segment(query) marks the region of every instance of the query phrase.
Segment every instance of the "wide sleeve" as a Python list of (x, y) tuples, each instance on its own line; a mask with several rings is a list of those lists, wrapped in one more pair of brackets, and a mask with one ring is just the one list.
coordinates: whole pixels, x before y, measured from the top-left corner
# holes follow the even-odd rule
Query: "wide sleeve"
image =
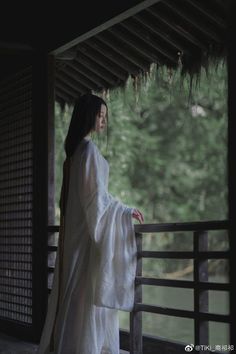
[(94, 305), (119, 309), (128, 311), (132, 311), (134, 300), (134, 284), (136, 269), (136, 255), (137, 253), (135, 235), (131, 212), (133, 210), (111, 196), (108, 192), (107, 186), (108, 170), (107, 162), (102, 157), (96, 146), (89, 144), (84, 154), (81, 167), (81, 178), (79, 191), (81, 204), (82, 204), (90, 236), (92, 240), (90, 254), (90, 267), (89, 271), (92, 276), (92, 286)]
[(100, 153), (96, 147), (93, 143), (89, 142), (86, 147), (85, 151), (83, 152), (80, 166), (79, 175), (79, 195), (80, 203), (84, 212), (86, 221), (91, 239), (95, 242), (98, 242), (101, 235), (98, 232), (97, 228), (101, 218), (109, 206), (113, 198), (110, 196), (106, 187), (105, 179), (107, 178), (106, 174), (104, 162)]

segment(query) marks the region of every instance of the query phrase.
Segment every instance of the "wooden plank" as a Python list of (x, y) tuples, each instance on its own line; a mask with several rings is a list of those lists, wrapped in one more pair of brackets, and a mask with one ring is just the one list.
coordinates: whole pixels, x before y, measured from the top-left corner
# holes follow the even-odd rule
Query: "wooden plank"
[[(200, 312), (198, 313), (194, 311), (175, 309), (151, 305), (138, 303), (137, 305), (136, 303), (135, 309), (137, 312), (140, 311), (165, 315), (177, 317), (190, 318), (200, 320), (203, 322), (205, 321), (209, 321), (224, 322), (226, 323), (230, 321), (230, 317), (231, 316), (227, 315), (208, 313), (204, 313)], [(198, 342), (195, 343), (198, 344)]]
[[(194, 263), (194, 280), (196, 283), (203, 282), (208, 282), (208, 260), (200, 260), (198, 256), (199, 251), (207, 251), (208, 247), (208, 235), (206, 231), (200, 231), (198, 232), (194, 232), (194, 252), (195, 256)], [(195, 345), (204, 345), (202, 344), (208, 345), (209, 341), (209, 326), (208, 322), (202, 320), (197, 316), (194, 322), (194, 333)], [(208, 312), (208, 291), (198, 288), (200, 287), (195, 287), (194, 292), (194, 311), (197, 315), (201, 312)]]
[(76, 90), (70, 86), (64, 81), (62, 77), (57, 76), (56, 83), (55, 82), (56, 88), (58, 87), (61, 91), (66, 93), (67, 95), (71, 96), (72, 100), (73, 100), (79, 96), (81, 92), (84, 93), (86, 92), (86, 90), (85, 88), (81, 89), (78, 84), (77, 89), (78, 90)]
[[(139, 52), (141, 56), (145, 57), (149, 62), (154, 62), (159, 64), (164, 63), (167, 58), (172, 64), (176, 65), (179, 59), (176, 52), (174, 56), (172, 53), (168, 52), (166, 48), (163, 49), (158, 42), (153, 40), (149, 34), (149, 38), (146, 38), (140, 30), (138, 33), (137, 29), (128, 24), (123, 24), (119, 27), (108, 29), (113, 35), (118, 37), (121, 41), (127, 43), (131, 47), (138, 53)], [(124, 26), (125, 30), (121, 30)], [(137, 40), (139, 44), (137, 47)]]
[[(76, 65), (76, 63), (67, 63), (67, 68), (70, 67), (72, 68), (74, 73), (78, 73), (81, 77), (89, 79), (90, 81), (95, 83), (98, 87), (109, 87), (111, 83), (110, 81), (105, 78), (107, 77), (102, 76), (102, 78), (99, 76), (88, 67), (89, 66), (85, 67), (80, 60), (80, 65)], [(113, 84), (117, 82), (113, 81)]]
[(200, 289), (209, 290), (219, 290), (226, 291), (230, 289), (230, 284), (228, 283), (205, 282), (200, 282), (181, 280), (159, 279), (161, 278), (151, 278), (139, 277), (141, 276), (137, 277), (136, 276), (135, 283), (138, 284), (160, 286), (172, 287), (185, 288), (193, 289), (199, 287)]
[(99, 53), (110, 60), (112, 63), (119, 67), (119, 69), (123, 70), (127, 72), (133, 73), (134, 75), (138, 73), (140, 69), (145, 63), (138, 62), (138, 57), (137, 59), (134, 55), (132, 58), (123, 52), (126, 50), (120, 47), (118, 48), (114, 46), (113, 41), (109, 40), (106, 38), (100, 36), (89, 40), (86, 44)]
[(55, 232), (59, 232), (59, 226), (55, 225), (48, 225), (48, 229), (47, 227), (48, 231), (49, 232), (54, 233)]
[(230, 294), (230, 313), (231, 317), (230, 336), (230, 342), (236, 349), (236, 335), (235, 337), (236, 329), (236, 289), (235, 285), (236, 273), (236, 221), (235, 215), (236, 205), (236, 166), (235, 161), (236, 141), (235, 137), (236, 125), (236, 102), (235, 98), (236, 86), (236, 69), (235, 65), (236, 59), (235, 43), (236, 29), (235, 23), (236, 3), (235, 1), (230, 1), (229, 14), (228, 46), (229, 51), (228, 54), (228, 142), (227, 165), (228, 187), (228, 204), (229, 226), (229, 240), (230, 258), (229, 265), (231, 289)]
[(155, 55), (154, 57), (150, 51), (147, 55), (140, 47), (137, 47), (135, 42), (131, 41), (126, 37), (121, 35), (120, 34), (117, 29), (112, 29), (108, 32), (100, 34), (95, 38), (102, 42), (107, 46), (112, 49), (112, 52), (118, 53), (118, 60), (121, 60), (121, 64), (129, 71), (130, 64), (141, 68), (146, 67), (147, 69), (152, 61), (157, 62), (159, 61)]
[[(75, 61), (77, 61), (81, 60), (81, 54), (89, 58), (90, 60), (90, 68), (94, 67), (94, 71), (96, 69), (97, 76), (98, 74), (99, 76), (101, 71), (101, 67), (103, 68), (103, 72), (105, 75), (107, 71), (109, 75), (113, 80), (114, 76), (115, 76), (119, 79), (123, 80), (123, 81), (127, 79), (128, 75), (128, 71), (127, 73), (124, 68), (120, 68), (119, 66), (115, 65), (114, 64), (114, 63), (110, 58), (106, 57), (102, 51), (98, 52), (99, 51), (92, 47), (87, 45), (87, 43), (79, 46), (79, 60), (75, 59)], [(86, 61), (83, 60), (83, 64), (86, 65)], [(105, 73), (104, 71), (105, 68)]]
[(184, 0), (186, 1), (193, 7), (199, 11), (199, 15), (204, 15), (204, 17), (207, 17), (209, 21), (213, 22), (215, 24), (219, 27), (224, 30), (226, 29), (226, 23), (219, 17), (215, 14), (214, 15), (207, 11), (207, 8), (204, 8), (200, 2), (195, 0)]
[(196, 17), (187, 12), (184, 7), (180, 10), (178, 5), (175, 3), (169, 0), (165, 0), (164, 5), (164, 6), (168, 7), (168, 11), (170, 12), (169, 10), (173, 11), (175, 15), (177, 14), (180, 18), (188, 23), (188, 25), (195, 27), (195, 29), (203, 35), (208, 37), (211, 41), (215, 41), (217, 43), (221, 43), (222, 41), (222, 36), (218, 35), (217, 32), (206, 26), (203, 22), (199, 21), (198, 22), (199, 17)]
[(57, 85), (55, 89), (56, 93), (56, 99), (60, 98), (58, 99), (60, 100), (70, 104), (72, 101), (73, 103), (74, 98), (63, 91), (64, 90), (59, 87)]
[[(192, 252), (168, 252), (148, 251), (141, 251), (143, 252), (138, 252), (137, 256), (140, 257), (147, 258), (168, 259), (193, 259), (194, 257), (194, 253)], [(228, 259), (229, 257), (229, 252), (224, 252), (216, 251), (214, 252), (199, 252), (199, 256), (198, 254), (199, 259)], [(55, 252), (57, 248), (55, 245)]]
[(99, 87), (99, 88), (103, 88), (104, 86), (99, 85), (98, 86), (96, 82), (92, 81), (75, 69), (73, 66), (71, 67), (67, 64), (65, 68), (60, 69), (60, 74), (62, 71), (66, 75), (72, 86), (72, 87), (76, 87), (78, 83), (80, 83), (89, 90), (93, 90)]
[(164, 42), (166, 47), (168, 43), (169, 49), (176, 52), (181, 51), (188, 55), (189, 55), (189, 50), (177, 39), (174, 40), (170, 37), (163, 30), (163, 33), (157, 25), (157, 21), (147, 13), (140, 13), (142, 14), (137, 14), (132, 20), (132, 21), (121, 23), (121, 26), (125, 26), (128, 28), (132, 28), (133, 32), (137, 28), (136, 33), (139, 35), (143, 36), (144, 38), (151, 35), (154, 35), (155, 41), (154, 39), (155, 46), (159, 47), (160, 37), (163, 44)]
[(177, 33), (182, 37), (186, 39), (189, 42), (202, 49), (202, 50), (206, 50), (207, 49), (206, 46), (189, 32), (184, 31), (182, 28), (177, 26), (173, 24), (172, 23), (171, 17), (167, 18), (159, 9), (150, 8), (152, 9), (147, 8), (145, 12), (147, 11), (148, 13), (157, 19), (159, 23), (163, 24), (168, 28)]
[(228, 221), (227, 220), (224, 220), (220, 221), (209, 221), (197, 222), (175, 223), (170, 223), (148, 224), (136, 224), (134, 225), (135, 229), (135, 232), (140, 233), (154, 233), (163, 232), (188, 231), (209, 230), (224, 230), (228, 229), (229, 225)]
[[(138, 257), (148, 258), (167, 259), (193, 259), (194, 257), (194, 252), (182, 251), (174, 252), (176, 251), (141, 251), (143, 252), (138, 252)], [(199, 252), (198, 254), (198, 258), (201, 259), (228, 259), (229, 257), (229, 251), (211, 251), (207, 252)]]
[(55, 224), (55, 166), (54, 168), (55, 162), (55, 59), (53, 56), (49, 56), (48, 59), (48, 224)]
[[(140, 284), (135, 284), (134, 309), (130, 314), (130, 354), (142, 354), (143, 350), (142, 351), (143, 346), (142, 339), (142, 313), (136, 311), (136, 303), (142, 302), (142, 285)], [(136, 234), (137, 251), (140, 252), (142, 251), (142, 234)], [(136, 276), (142, 276), (142, 260), (140, 257), (137, 261)]]
[(97, 88), (95, 84), (92, 81), (92, 84), (89, 80), (81, 78), (76, 78), (76, 75), (73, 75), (70, 70), (69, 68), (65, 68), (59, 71), (58, 73), (58, 77), (60, 77), (63, 81), (67, 83), (68, 86), (75, 90), (78, 90), (78, 88), (86, 92), (87, 91), (95, 90)]

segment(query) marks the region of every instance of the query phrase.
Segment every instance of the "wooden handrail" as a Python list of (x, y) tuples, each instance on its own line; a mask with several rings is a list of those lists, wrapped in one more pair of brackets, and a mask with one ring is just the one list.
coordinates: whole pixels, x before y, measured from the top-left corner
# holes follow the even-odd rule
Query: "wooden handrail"
[[(210, 221), (189, 222), (179, 223), (164, 223), (142, 224), (136, 224), (134, 225), (134, 229), (136, 233), (151, 233), (168, 232), (185, 231), (198, 231), (209, 230), (207, 231), (214, 230), (224, 230), (228, 229), (229, 225), (229, 224), (228, 220), (224, 220), (216, 221), (218, 220), (214, 220)], [(48, 231), (51, 232), (58, 232), (59, 230), (59, 226), (57, 225), (49, 225), (48, 227)]]
[(135, 224), (134, 227), (136, 233), (149, 233), (170, 232), (185, 231), (189, 231), (220, 230), (228, 229), (229, 224), (228, 220), (216, 221), (211, 221), (190, 222), (178, 223), (169, 223), (147, 224)]
[[(190, 251), (143, 251), (138, 253), (137, 255), (139, 259), (139, 257), (146, 258), (170, 259), (192, 259), (196, 256), (194, 252)], [(198, 254), (198, 258), (201, 259), (228, 259), (229, 257), (229, 251), (227, 250), (225, 251), (209, 251), (199, 252)]]

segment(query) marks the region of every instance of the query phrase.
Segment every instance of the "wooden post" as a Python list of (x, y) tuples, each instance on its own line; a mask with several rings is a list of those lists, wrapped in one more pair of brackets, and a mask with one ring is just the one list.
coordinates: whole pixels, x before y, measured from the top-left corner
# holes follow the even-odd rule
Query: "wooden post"
[(55, 60), (53, 56), (48, 56), (48, 225), (55, 225)]
[[(194, 324), (194, 329), (195, 345), (209, 345), (209, 325), (207, 321), (201, 321), (199, 317), (199, 312), (208, 312), (208, 291), (204, 290), (200, 290), (197, 285), (194, 291), (194, 311), (197, 317)], [(194, 233), (194, 252), (195, 256), (194, 261), (194, 283), (203, 282), (208, 282), (208, 259), (200, 260), (199, 258), (198, 251), (207, 251), (208, 247), (208, 235), (206, 231), (199, 231)]]
[[(137, 312), (135, 308), (135, 304), (137, 303), (141, 303), (142, 301), (142, 286), (141, 284), (137, 285), (135, 283), (135, 289), (134, 310), (131, 312), (130, 317), (130, 354), (142, 354), (142, 312)], [(142, 234), (136, 232), (137, 250), (138, 254), (142, 251)], [(136, 275), (137, 276), (142, 276), (142, 257), (138, 255), (137, 264)]]
[[(33, 58), (33, 66), (32, 70), (33, 76), (32, 101), (33, 147), (33, 239), (32, 261), (33, 265), (33, 319), (33, 334), (34, 340), (39, 340), (40, 338), (45, 319), (47, 308), (48, 295), (47, 290), (47, 268), (48, 244), (48, 199), (52, 200), (52, 195), (48, 196), (48, 181), (49, 177), (48, 160), (48, 155), (50, 143), (48, 137), (48, 131), (51, 121), (52, 108), (54, 103), (54, 96), (52, 92), (53, 88), (53, 80), (51, 76), (53, 64), (53, 59), (48, 57), (47, 53), (35, 52)], [(49, 214), (52, 215), (52, 210)]]
[(229, 17), (228, 50), (229, 48), (228, 57), (228, 204), (229, 226), (229, 247), (230, 257), (229, 261), (230, 277), (230, 282), (231, 286), (230, 291), (230, 315), (231, 319), (230, 332), (230, 344), (234, 346), (234, 351), (236, 348), (236, 335), (235, 337), (236, 329), (236, 290), (235, 286), (236, 274), (236, 237), (235, 239), (236, 231), (236, 220), (235, 216), (236, 206), (236, 174), (235, 153), (236, 149), (235, 144), (236, 118), (236, 102), (235, 98), (236, 86), (236, 69), (235, 65), (236, 59), (235, 42), (236, 28), (235, 24), (236, 2), (231, 0), (229, 10)]

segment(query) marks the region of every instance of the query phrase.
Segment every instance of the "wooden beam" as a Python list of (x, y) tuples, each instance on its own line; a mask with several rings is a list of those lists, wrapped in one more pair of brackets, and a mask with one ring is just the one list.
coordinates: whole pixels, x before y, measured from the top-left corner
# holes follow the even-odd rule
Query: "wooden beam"
[(137, 304), (135, 307), (136, 311), (141, 311), (145, 312), (154, 313), (170, 316), (182, 317), (187, 318), (198, 318), (204, 321), (228, 322), (229, 322), (229, 317), (228, 315), (209, 313), (197, 313), (193, 311), (187, 310), (183, 310), (158, 306), (145, 304)]
[(223, 220), (219, 221), (208, 221), (192, 222), (178, 223), (174, 223), (144, 224), (134, 224), (135, 232), (142, 233), (151, 233), (168, 232), (185, 231), (216, 230), (228, 230), (229, 226), (229, 222), (226, 220)]
[(58, 77), (57, 77), (55, 85), (56, 85), (56, 89), (58, 86), (59, 88), (62, 92), (64, 92), (68, 95), (72, 97), (72, 99), (74, 99), (80, 95), (78, 94), (85, 93), (85, 91), (80, 91), (79, 86), (78, 89), (76, 91), (69, 86), (64, 82), (62, 78)]
[(85, 33), (79, 36), (73, 40), (62, 46), (50, 52), (52, 53), (49, 54), (57, 55), (69, 49), (74, 46), (78, 45), (79, 43), (83, 42), (89, 38), (90, 38), (118, 23), (149, 7), (156, 3), (160, 1), (161, 0), (145, 0), (137, 5), (132, 7), (129, 9), (109, 20), (104, 23)]
[[(130, 353), (133, 354), (141, 354), (143, 353), (142, 330), (142, 313), (136, 311), (135, 307), (137, 303), (142, 303), (142, 285), (140, 284), (135, 284), (134, 304), (134, 308), (132, 312), (130, 314)], [(137, 250), (138, 252), (142, 252), (142, 234), (136, 234)], [(137, 259), (136, 276), (142, 276), (142, 258)]]
[(124, 57), (120, 54), (120, 48), (115, 50), (112, 50), (112, 42), (108, 43), (104, 37), (102, 38), (97, 38), (96, 36), (96, 39), (90, 39), (89, 43), (85, 43), (88, 45), (96, 51), (98, 52), (106, 58), (108, 58), (116, 67), (118, 66), (120, 70), (125, 70), (123, 71), (129, 72), (135, 75), (139, 72), (140, 68), (137, 63), (135, 64), (128, 59)]
[[(75, 63), (79, 65), (75, 67), (80, 68), (84, 71), (89, 75), (91, 71), (92, 76), (93, 75), (95, 74), (99, 79), (104, 79), (112, 85), (116, 85), (119, 79), (118, 80), (116, 76), (113, 71), (112, 73), (102, 60), (96, 58), (96, 62), (89, 54), (85, 55), (86, 54), (80, 52), (78, 57), (75, 61)], [(85, 70), (82, 69), (83, 68), (84, 66)]]
[(85, 78), (96, 84), (96, 86), (101, 87), (109, 87), (110, 85), (109, 81), (106, 81), (104, 77), (102, 78), (101, 78), (97, 75), (89, 70), (85, 67), (81, 68), (82, 65), (76, 65), (74, 61), (74, 63), (67, 63), (67, 67), (69, 68), (70, 67), (73, 71), (76, 78), (77, 73), (83, 78)]
[(80, 82), (74, 82), (76, 81), (72, 80), (70, 75), (69, 75), (65, 72), (60, 71), (57, 76), (57, 80), (58, 79), (62, 81), (66, 83), (65, 84), (76, 92), (80, 91), (83, 92), (87, 92), (93, 89), (87, 86), (86, 86), (79, 81)]
[[(194, 342), (197, 344), (201, 344), (208, 345), (209, 341), (209, 324), (207, 321), (201, 320), (198, 315), (203, 312), (209, 312), (209, 300), (208, 291), (200, 289), (199, 287), (195, 287), (194, 292), (194, 313), (197, 315), (194, 321)], [(208, 250), (208, 233), (205, 231), (198, 232), (194, 232), (194, 252), (195, 256), (194, 261), (194, 283), (204, 282), (208, 282), (208, 260), (204, 259), (199, 259), (199, 251), (203, 252)]]
[(229, 226), (229, 246), (230, 254), (229, 267), (231, 288), (230, 295), (230, 314), (231, 318), (230, 335), (230, 344), (236, 348), (236, 300), (235, 302), (236, 294), (236, 289), (235, 285), (236, 277), (236, 237), (235, 239), (236, 231), (236, 220), (235, 216), (236, 206), (236, 171), (235, 156), (236, 146), (235, 142), (236, 120), (235, 121), (236, 113), (236, 102), (235, 98), (236, 84), (236, 69), (235, 65), (236, 59), (235, 42), (236, 30), (235, 21), (236, 1), (230, 1), (228, 41), (228, 46), (229, 50), (228, 55), (228, 154), (227, 158), (228, 182), (228, 204)]
[(168, 11), (170, 10), (174, 12), (174, 13), (185, 21), (191, 26), (194, 26), (196, 30), (197, 31), (208, 37), (211, 40), (221, 43), (222, 39), (222, 37), (217, 35), (217, 33), (212, 31), (211, 29), (207, 27), (200, 21), (200, 22), (193, 16), (182, 9), (180, 11), (178, 4), (170, 1), (169, 0), (165, 0), (162, 4), (166, 7), (168, 7)]
[[(113, 29), (108, 30), (116, 36), (126, 43), (131, 47), (142, 55), (148, 60), (159, 64), (162, 63), (163, 65), (167, 58), (172, 64), (177, 64), (178, 60), (177, 51), (174, 55), (161, 47), (159, 43), (151, 38), (145, 38), (142, 32), (138, 32), (130, 26), (126, 24), (126, 25), (122, 26), (126, 28), (123, 30), (121, 25), (119, 29), (117, 27)], [(137, 47), (137, 42), (139, 44)]]
[(54, 225), (55, 221), (55, 167), (54, 169), (55, 161), (55, 60), (54, 56), (49, 56), (48, 59), (48, 225)]
[[(123, 68), (122, 69), (116, 65), (115, 66), (113, 61), (109, 58), (105, 56), (101, 50), (100, 51), (96, 50), (93, 46), (88, 46), (87, 43), (80, 46), (80, 51), (86, 56), (90, 58), (90, 60), (94, 62), (94, 66), (95, 68), (98, 63), (99, 65), (99, 71), (97, 72), (98, 76), (100, 71), (100, 66), (101, 66), (112, 75), (117, 77), (122, 80), (126, 80), (128, 76), (128, 72)], [(79, 57), (80, 59), (80, 55), (79, 53)]]
[(98, 40), (105, 44), (105, 46), (106, 46), (112, 50), (105, 54), (107, 55), (111, 53), (111, 54), (121, 66), (124, 66), (129, 72), (132, 67), (134, 71), (135, 69), (135, 65), (139, 70), (139, 68), (148, 67), (150, 62), (147, 57), (140, 56), (139, 52), (136, 47), (132, 44), (127, 44), (127, 41), (125, 40), (121, 37), (117, 40), (117, 36), (112, 35), (107, 32), (105, 33), (99, 34), (96, 38), (96, 40)]
[(56, 86), (55, 90), (56, 94), (56, 100), (58, 99), (59, 102), (70, 103), (68, 104), (72, 103), (74, 98), (70, 95), (66, 94), (60, 87)]
[[(173, 39), (163, 31), (160, 28), (157, 24), (157, 21), (153, 21), (153, 18), (146, 13), (149, 16), (144, 16), (144, 14), (140, 15), (136, 15), (132, 20), (133, 21), (125, 22), (121, 23), (120, 25), (125, 27), (136, 32), (136, 35), (140, 35), (139, 36), (144, 38), (148, 36), (153, 35), (153, 41), (158, 50), (159, 46), (160, 48), (160, 39), (167, 47), (169, 44), (169, 48), (173, 51), (181, 51), (189, 55), (189, 52), (186, 46), (184, 47), (182, 43), (178, 40), (177, 39)], [(147, 37), (146, 40), (147, 42)]]
[(70, 84), (71, 86), (75, 88), (78, 84), (82, 84), (85, 87), (90, 90), (93, 90), (99, 87), (92, 81), (91, 81), (85, 77), (78, 73), (72, 68), (67, 65), (63, 68), (59, 72), (65, 74), (65, 77), (67, 77)]
[[(125, 35), (125, 37), (117, 27), (116, 28), (112, 28), (108, 30), (111, 34), (121, 42), (122, 42), (126, 45), (127, 45), (138, 53), (136, 54), (140, 56), (149, 63), (150, 62), (158, 62), (159, 65), (161, 63), (160, 58), (157, 56), (153, 54), (153, 50), (150, 47), (148, 52), (145, 47), (140, 45), (140, 38), (139, 41), (139, 46), (137, 46), (135, 40), (134, 42), (133, 38), (130, 38), (130, 34), (131, 32), (129, 30), (128, 35)], [(146, 44), (145, 42), (145, 46), (146, 48)], [(128, 57), (129, 58), (130, 58), (129, 54)]]
[(153, 9), (146, 9), (146, 10), (149, 14), (155, 18), (161, 23), (168, 27), (172, 30), (177, 33), (182, 37), (183, 37), (189, 42), (193, 44), (199, 48), (203, 50), (207, 49), (205, 45), (201, 42), (189, 32), (187, 32), (183, 29), (172, 24), (173, 21), (171, 19), (167, 19), (160, 11), (156, 11), (158, 10), (151, 8)]
[(226, 28), (226, 23), (219, 17), (215, 14), (214, 15), (207, 11), (207, 8), (204, 8), (204, 6), (202, 6), (201, 2), (194, 0), (186, 0), (191, 6), (199, 11), (201, 15), (203, 15), (209, 20), (214, 23), (222, 29), (225, 30)]
[(33, 99), (32, 104), (33, 145), (33, 226), (32, 224), (33, 234), (32, 246), (33, 286), (32, 307), (33, 309), (33, 324), (34, 340), (39, 340), (44, 323), (47, 309), (47, 254), (47, 244), (48, 236), (47, 232), (48, 216), (48, 127), (48, 64), (48, 56), (39, 52), (35, 52), (34, 57), (32, 75), (33, 73), (32, 84), (32, 95)]

